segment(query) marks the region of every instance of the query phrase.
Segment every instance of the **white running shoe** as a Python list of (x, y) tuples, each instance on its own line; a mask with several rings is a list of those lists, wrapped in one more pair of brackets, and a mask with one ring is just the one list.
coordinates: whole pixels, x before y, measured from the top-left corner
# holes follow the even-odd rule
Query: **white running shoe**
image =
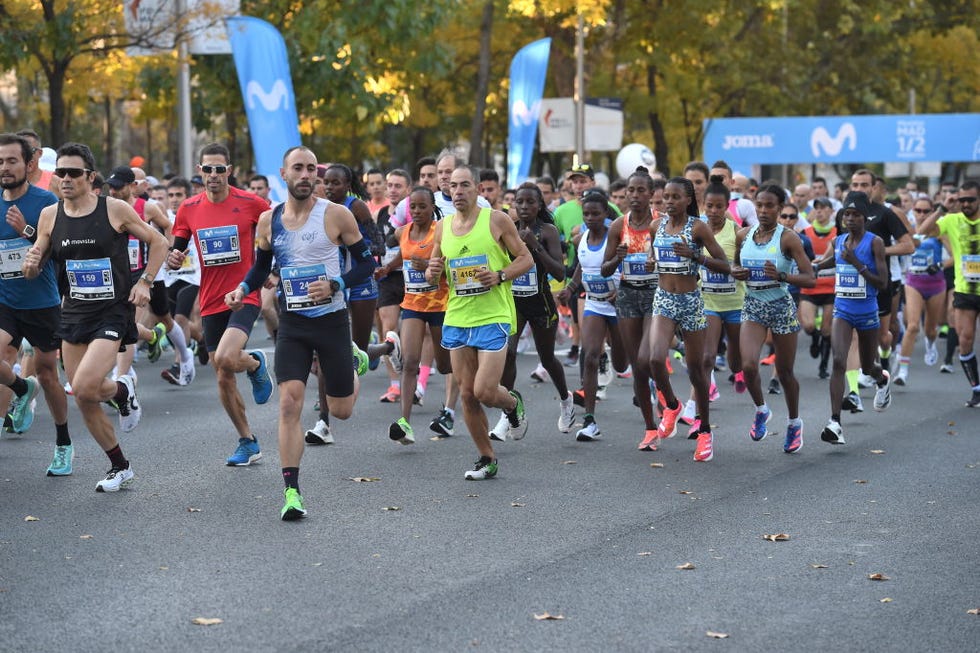
[(933, 366), (938, 362), (939, 356), (935, 340), (926, 339), (926, 347), (924, 355), (924, 363), (928, 366)]
[(139, 424), (141, 416), (141, 408), (136, 395), (136, 386), (135, 379), (129, 375), (123, 375), (118, 378), (118, 382), (123, 383), (127, 389), (127, 396), (122, 404), (114, 404), (119, 413), (118, 418), (121, 431), (125, 433), (131, 432)]
[(193, 358), (187, 363), (180, 363), (180, 369), (179, 386), (185, 386), (190, 385), (196, 377), (196, 367)]
[(607, 396), (606, 386), (601, 385), (597, 388), (596, 397), (597, 400), (606, 400)]
[(682, 422), (689, 425), (694, 422), (696, 415), (696, 403), (692, 400), (688, 400), (685, 404), (678, 418)]
[(573, 425), (576, 414), (572, 393), (569, 392), (565, 400), (560, 400), (560, 415), (558, 419), (558, 430), (563, 433), (568, 433)]
[(859, 374), (858, 384), (860, 389), (868, 389), (876, 386), (876, 382), (874, 378), (868, 375), (865, 375), (863, 372)]
[(490, 439), (501, 442), (506, 441), (507, 435), (510, 429), (510, 423), (504, 411), (501, 411), (500, 417), (494, 427), (490, 430), (489, 435)]
[(321, 445), (334, 444), (334, 439), (331, 432), (330, 426), (322, 420), (318, 420), (314, 427), (306, 431), (305, 436), (305, 442), (309, 444)]
[(403, 367), (403, 362), (400, 338), (396, 332), (392, 331), (388, 331), (385, 335), (385, 341), (391, 343), (393, 346), (393, 350), (388, 356), (392, 366), (395, 372), (401, 372)]
[(614, 377), (614, 374), (611, 366), (608, 352), (604, 350), (600, 356), (598, 370), (598, 385), (603, 388), (611, 383)]
[(831, 419), (821, 433), (821, 439), (829, 444), (840, 445), (846, 444), (842, 434), (842, 428), (840, 424), (832, 419)]
[(884, 411), (890, 405), (891, 401), (890, 387), (891, 383), (890, 376), (886, 370), (882, 372), (886, 379), (886, 385), (879, 387), (877, 387), (873, 403), (874, 410), (879, 412)]
[(125, 469), (119, 469), (113, 468), (107, 473), (106, 477), (98, 482), (96, 488), (96, 492), (117, 492), (123, 487), (129, 486), (135, 478), (131, 466)]
[(599, 440), (601, 437), (601, 432), (597, 424), (594, 420), (587, 420), (582, 429), (579, 430), (576, 434), (576, 440), (580, 442), (586, 442)]
[(550, 381), (550, 375), (540, 362), (539, 362), (535, 370), (530, 373), (530, 378), (535, 381), (541, 383)]
[(895, 378), (894, 383), (899, 386), (906, 386), (908, 382), (908, 375), (909, 377), (908, 367), (900, 366), (899, 370)]

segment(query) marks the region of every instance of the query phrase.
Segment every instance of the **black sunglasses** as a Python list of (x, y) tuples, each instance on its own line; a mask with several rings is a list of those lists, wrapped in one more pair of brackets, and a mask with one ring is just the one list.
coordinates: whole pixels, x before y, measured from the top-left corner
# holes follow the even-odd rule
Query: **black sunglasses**
[(961, 203), (972, 203), (977, 202), (978, 198), (979, 197), (973, 197), (969, 196), (967, 197), (959, 197), (958, 200)]
[(927, 214), (931, 213), (932, 209), (914, 208), (916, 209), (913, 209), (915, 213), (920, 214)]
[(208, 174), (223, 174), (227, 172), (230, 166), (224, 165), (199, 165), (200, 169), (203, 173)]
[(54, 171), (54, 175), (61, 178), (69, 177), (70, 178), (78, 178), (94, 171), (84, 168), (56, 168)]
[(794, 220), (799, 218), (798, 214), (791, 214), (781, 213), (778, 217), (785, 219), (789, 219)]

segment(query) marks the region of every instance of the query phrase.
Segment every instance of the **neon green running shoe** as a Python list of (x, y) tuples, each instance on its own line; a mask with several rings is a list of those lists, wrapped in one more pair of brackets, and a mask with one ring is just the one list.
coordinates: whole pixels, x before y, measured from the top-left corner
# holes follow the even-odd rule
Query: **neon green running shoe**
[(286, 521), (291, 521), (303, 518), (307, 513), (303, 503), (303, 499), (296, 488), (288, 487), (284, 489), (284, 504), (281, 510), (281, 520)]
[(354, 361), (354, 368), (358, 376), (363, 376), (368, 371), (369, 365), (369, 357), (367, 353), (359, 348), (354, 342), (351, 342)]

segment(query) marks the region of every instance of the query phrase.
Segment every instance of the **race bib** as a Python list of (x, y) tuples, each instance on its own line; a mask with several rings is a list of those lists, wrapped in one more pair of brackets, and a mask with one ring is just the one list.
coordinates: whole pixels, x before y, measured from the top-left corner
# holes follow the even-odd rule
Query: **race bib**
[(621, 280), (637, 286), (648, 286), (656, 283), (658, 276), (656, 271), (650, 272), (646, 270), (647, 255), (644, 253), (633, 253), (626, 256), (622, 262), (620, 267), (621, 271)]
[(128, 249), (127, 247), (130, 270), (133, 271), (137, 271), (142, 267), (140, 263), (141, 245), (141, 241), (131, 236), (128, 241)]
[(838, 298), (855, 299), (863, 299), (867, 298), (867, 292), (866, 281), (853, 265), (838, 261), (836, 269), (835, 294)]
[(396, 246), (392, 247), (387, 247), (384, 255), (381, 260), (381, 265), (386, 265), (392, 262), (398, 255), (400, 251), (400, 247)]
[(928, 274), (928, 268), (934, 264), (934, 251), (930, 248), (919, 248), (911, 256), (909, 272), (913, 274)]
[(457, 296), (475, 295), (489, 292), (490, 288), (481, 284), (477, 278), (477, 274), (483, 270), (489, 270), (488, 256), (484, 254), (465, 257), (455, 258), (448, 261), (451, 281)]
[(29, 241), (23, 238), (15, 238), (7, 240), (0, 240), (0, 279), (15, 279), (24, 277), (22, 267), (24, 259), (31, 245)]
[(241, 256), (238, 230), (237, 226), (220, 226), (222, 227), (205, 228), (197, 230), (196, 236), (200, 247), (202, 262), (205, 267), (225, 265), (241, 261)]
[(110, 259), (105, 258), (85, 260), (67, 260), (65, 265), (69, 286), (69, 298), (84, 301), (95, 301), (113, 299), (115, 295)]
[(825, 278), (834, 277), (836, 273), (834, 268), (825, 268), (827, 269), (822, 269), (817, 272), (817, 278)]
[(333, 299), (332, 295), (324, 300), (314, 302), (309, 296), (309, 284), (316, 281), (328, 281), (325, 264), (311, 264), (313, 265), (294, 266), (281, 268), (280, 275), (286, 309), (291, 312), (331, 303)]
[(406, 293), (417, 294), (432, 292), (438, 290), (438, 286), (429, 283), (425, 276), (426, 270), (415, 270), (410, 261), (403, 261), (403, 274)]
[(690, 259), (681, 257), (676, 254), (672, 244), (682, 242), (680, 238), (674, 237), (660, 237), (654, 240), (654, 249), (656, 254), (657, 264), (657, 271), (661, 274), (690, 274), (692, 270), (692, 262)]
[(515, 278), (512, 283), (512, 294), (517, 297), (525, 297), (532, 296), (538, 293), (538, 276), (536, 267), (532, 267), (529, 271)]
[(706, 268), (702, 268), (701, 273), (701, 278), (702, 284), (701, 288), (703, 293), (720, 294), (733, 294), (737, 291), (736, 280), (729, 274), (712, 271)]
[(980, 283), (980, 255), (967, 255), (965, 254), (961, 256), (961, 269), (964, 281), (971, 283)]
[(582, 273), (582, 282), (585, 289), (587, 298), (596, 301), (607, 301), (614, 293), (616, 288), (615, 281), (612, 277), (604, 277), (600, 274), (596, 274)]
[(777, 279), (770, 279), (765, 273), (764, 266), (767, 261), (763, 259), (758, 260), (754, 259), (749, 260), (743, 259), (741, 264), (749, 270), (749, 278), (744, 282), (747, 288), (758, 291), (778, 288), (782, 287), (780, 283)]

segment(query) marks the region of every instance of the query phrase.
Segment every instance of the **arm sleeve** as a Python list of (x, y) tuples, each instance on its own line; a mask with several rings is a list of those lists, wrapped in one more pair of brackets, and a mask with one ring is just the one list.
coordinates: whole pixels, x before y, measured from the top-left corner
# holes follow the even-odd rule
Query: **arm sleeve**
[(256, 251), (255, 259), (253, 264), (242, 283), (245, 284), (246, 295), (262, 286), (272, 269), (273, 251), (259, 248)]
[(372, 274), (377, 265), (376, 261), (372, 256), (363, 238), (347, 247), (351, 258), (352, 268), (340, 276), (344, 288), (355, 286), (367, 280)]
[(183, 252), (187, 247), (189, 243), (189, 238), (180, 236), (175, 236), (173, 242), (172, 249), (176, 249)]

